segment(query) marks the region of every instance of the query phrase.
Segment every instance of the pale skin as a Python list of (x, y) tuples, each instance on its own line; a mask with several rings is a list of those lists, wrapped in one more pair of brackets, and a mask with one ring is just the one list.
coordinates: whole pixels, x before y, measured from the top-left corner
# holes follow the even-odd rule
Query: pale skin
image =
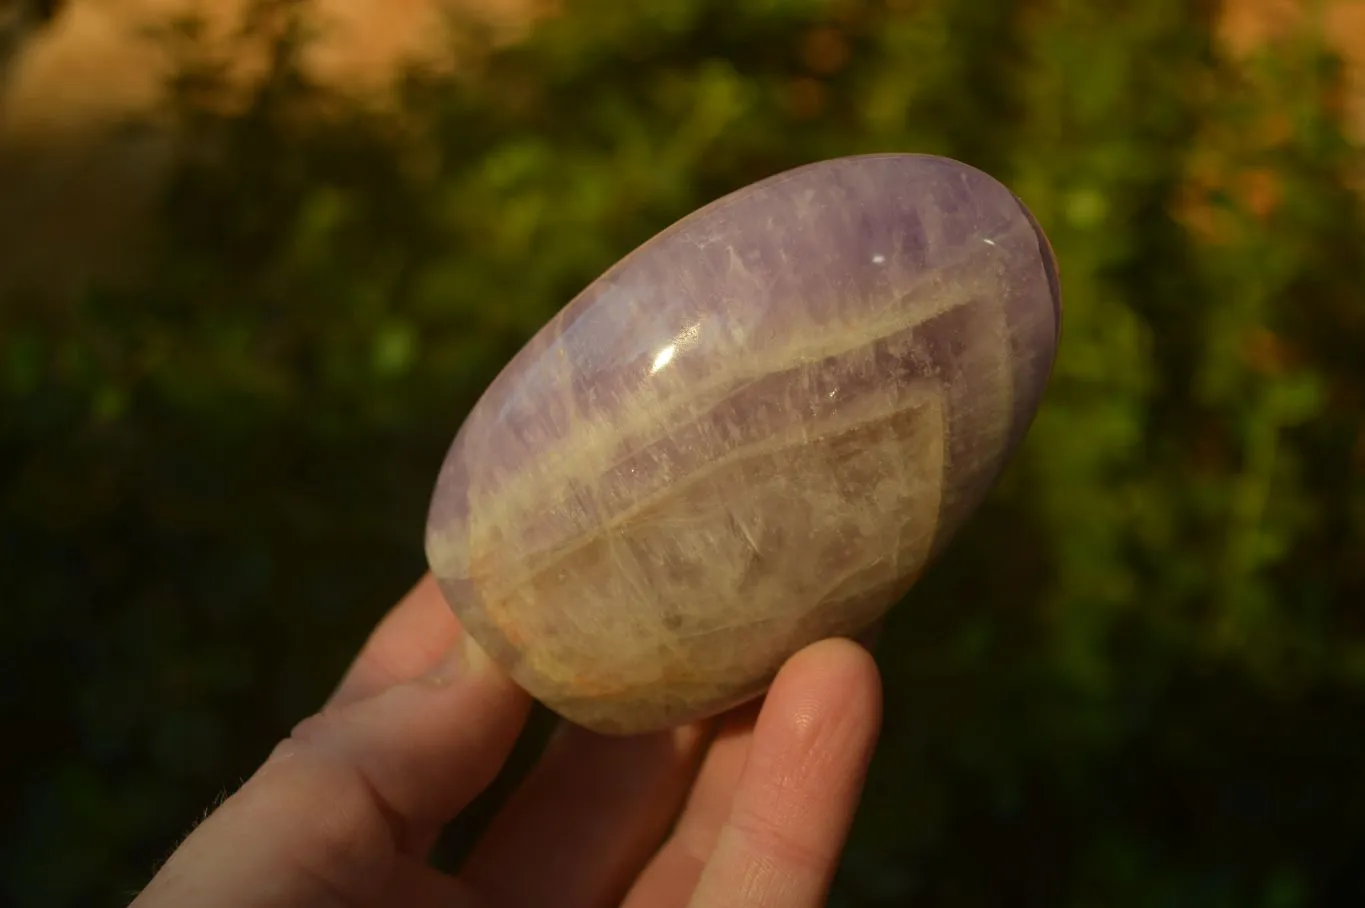
[(530, 699), (465, 638), (434, 582), (427, 576), (380, 623), (323, 709), (296, 727), (252, 777), (194, 830), (134, 903), (134, 908), (379, 908), (742, 908), (813, 908), (824, 904), (855, 811), (880, 725), (881, 691), (877, 668), (867, 651), (854, 642), (834, 638), (809, 647), (787, 662), (762, 701), (710, 722), (636, 738), (605, 738), (566, 724), (558, 730), (537, 766), (503, 808), (456, 877), (431, 868), (426, 857), (441, 829), (495, 778), (524, 725)]

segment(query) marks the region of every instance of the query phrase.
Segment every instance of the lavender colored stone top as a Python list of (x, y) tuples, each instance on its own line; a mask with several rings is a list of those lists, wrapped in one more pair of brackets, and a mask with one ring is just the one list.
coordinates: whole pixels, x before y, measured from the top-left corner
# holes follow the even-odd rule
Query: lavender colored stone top
[(427, 556), (449, 602), (472, 636), (532, 694), (571, 720), (609, 734), (644, 732), (716, 713), (762, 692), (786, 657), (824, 636), (857, 634), (893, 605), (985, 496), (1034, 415), (1048, 379), (1059, 334), (1060, 306), (1053, 254), (1036, 223), (1013, 194), (995, 179), (955, 161), (920, 155), (879, 155), (826, 161), (764, 180), (702, 209), (653, 238), (591, 285), (530, 341), (494, 381), (460, 430), (438, 478), (427, 529)]

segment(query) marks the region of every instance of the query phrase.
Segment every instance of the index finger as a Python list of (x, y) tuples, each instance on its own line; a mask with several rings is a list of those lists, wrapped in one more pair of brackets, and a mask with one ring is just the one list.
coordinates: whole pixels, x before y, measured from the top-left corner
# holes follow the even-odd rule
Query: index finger
[(455, 645), (462, 632), (459, 622), (447, 604), (434, 577), (428, 572), (377, 625), (326, 704), (329, 709), (366, 699), (396, 684), (421, 676), (433, 667)]

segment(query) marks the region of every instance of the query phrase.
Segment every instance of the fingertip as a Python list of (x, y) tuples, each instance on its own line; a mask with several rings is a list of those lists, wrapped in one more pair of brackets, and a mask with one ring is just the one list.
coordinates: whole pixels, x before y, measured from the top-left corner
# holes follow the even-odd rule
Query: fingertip
[(446, 658), (426, 674), (366, 699), (327, 710), (300, 723), (282, 747), (285, 753), (301, 753), (314, 762), (340, 763), (365, 783), (363, 789), (378, 798), (385, 813), (399, 818), (406, 828), (424, 832), (444, 824), (490, 783), (505, 761), (523, 727), (531, 706), (530, 697), (490, 661), (482, 660), (458, 641)]
[(329, 699), (329, 708), (359, 701), (432, 670), (464, 634), (456, 617), (447, 604), (435, 578), (429, 573), (422, 577), (379, 623)]
[(443, 687), (457, 680), (491, 685), (518, 691), (522, 690), (510, 676), (486, 652), (469, 634), (462, 631), (453, 646), (427, 672), (416, 679), (419, 684)]
[(808, 646), (790, 659), (779, 672), (766, 698), (760, 725), (785, 717), (792, 734), (801, 739), (807, 739), (818, 733), (822, 724), (834, 720), (872, 738), (881, 725), (882, 691), (880, 674), (874, 659), (864, 646), (846, 638), (831, 638)]

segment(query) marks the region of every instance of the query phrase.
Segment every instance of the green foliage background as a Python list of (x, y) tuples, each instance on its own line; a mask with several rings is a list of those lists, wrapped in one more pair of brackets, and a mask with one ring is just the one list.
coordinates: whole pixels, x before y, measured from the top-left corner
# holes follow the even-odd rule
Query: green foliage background
[(1081, 0), (569, 0), (567, 13), (449, 80), (413, 79), (397, 113), (346, 107), (284, 65), (242, 113), (213, 113), (214, 60), (197, 58), (175, 90), (186, 151), (164, 200), (162, 229), (139, 281), (67, 298), (13, 292), (0, 309), (0, 688), (5, 727), (3, 901), (27, 907), (121, 904), (219, 792), (235, 785), (324, 694), (374, 621), (422, 570), (421, 527), (434, 472), (465, 411), (513, 351), (580, 288), (654, 231), (728, 190), (812, 159), (885, 149), (947, 153), (989, 170), (1017, 189), (1049, 231), (1061, 263), (1067, 320), (1054, 385), (1023, 452), (988, 507), (891, 620), (879, 649), (888, 686), (887, 729), (835, 899), (839, 906), (1294, 906), (1365, 904), (1365, 207), (1357, 193), (1363, 157), (1339, 129), (1339, 69), (1309, 34), (1243, 67), (1217, 53), (1206, 8), (1183, 0), (1104, 4)]

